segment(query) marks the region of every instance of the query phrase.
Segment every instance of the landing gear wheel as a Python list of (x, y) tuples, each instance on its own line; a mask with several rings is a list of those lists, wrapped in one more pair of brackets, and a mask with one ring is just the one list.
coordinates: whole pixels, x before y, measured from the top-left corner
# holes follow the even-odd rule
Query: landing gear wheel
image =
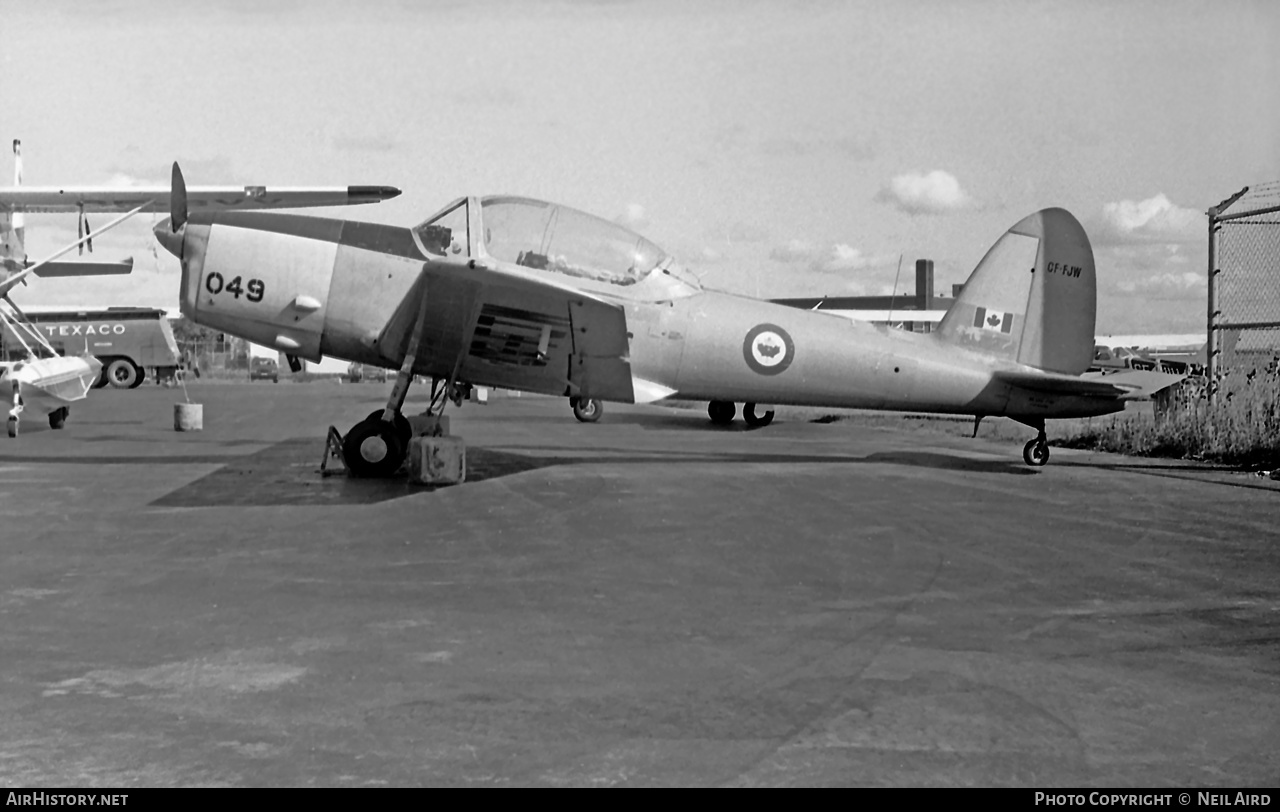
[(1038, 438), (1030, 441), (1024, 446), (1023, 453), (1024, 460), (1027, 465), (1037, 467), (1043, 466), (1048, 462), (1050, 454), (1047, 441), (1042, 438)]
[(710, 401), (708, 408), (708, 414), (712, 422), (717, 425), (728, 425), (732, 423), (736, 414), (736, 406), (734, 402), (716, 401)]
[(69, 415), (69, 408), (64, 406), (48, 414), (48, 418), (51, 429), (58, 430), (63, 428), (66, 420)]
[(768, 425), (772, 422), (775, 413), (772, 407), (758, 415), (756, 411), (758, 404), (750, 403), (745, 403), (743, 409), (743, 416), (748, 426), (755, 428), (763, 427)]
[[(394, 417), (396, 432), (400, 440), (402, 449), (407, 452), (409, 442), (412, 438), (413, 434), (412, 427), (407, 418), (401, 412), (395, 411)], [(381, 422), (383, 413), (382, 408), (371, 413), (364, 422), (377, 421)]]
[(18, 435), (18, 422), (17, 418), (11, 417), (7, 421), (7, 433), (9, 438), (16, 438)]
[(109, 383), (115, 388), (128, 389), (135, 388), (141, 383), (142, 377), (138, 368), (127, 358), (115, 358), (108, 364), (103, 373)]
[(406, 445), (401, 442), (401, 436), (397, 425), (387, 423), (380, 416), (367, 419), (355, 425), (343, 440), (343, 456), (352, 476), (371, 478), (385, 478), (394, 475), (404, 460)]
[(583, 399), (576, 397), (570, 399), (574, 415), (578, 421), (586, 423), (594, 423), (599, 421), (603, 412), (603, 405), (601, 401), (597, 399)]

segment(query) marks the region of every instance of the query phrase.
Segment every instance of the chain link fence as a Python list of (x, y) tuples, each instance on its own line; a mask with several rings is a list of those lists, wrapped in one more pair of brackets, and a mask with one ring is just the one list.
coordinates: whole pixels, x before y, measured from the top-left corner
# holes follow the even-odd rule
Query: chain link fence
[(1244, 188), (1209, 211), (1208, 327), (1207, 370), (1211, 398), (1222, 392), (1232, 392), (1250, 383), (1259, 375), (1274, 376), (1280, 363), (1280, 185), (1280, 181)]

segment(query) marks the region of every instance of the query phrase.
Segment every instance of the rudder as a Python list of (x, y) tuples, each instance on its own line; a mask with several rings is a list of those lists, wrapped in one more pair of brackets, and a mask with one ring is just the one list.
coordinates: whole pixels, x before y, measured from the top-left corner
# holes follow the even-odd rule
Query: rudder
[(1038, 211), (1015, 224), (992, 246), (970, 276), (961, 293), (942, 320), (938, 331), (939, 339), (1039, 369), (1066, 374), (1080, 374), (1087, 369), (1092, 358), (1096, 312), (1096, 276), (1092, 250), (1085, 231), (1073, 215), (1060, 207)]

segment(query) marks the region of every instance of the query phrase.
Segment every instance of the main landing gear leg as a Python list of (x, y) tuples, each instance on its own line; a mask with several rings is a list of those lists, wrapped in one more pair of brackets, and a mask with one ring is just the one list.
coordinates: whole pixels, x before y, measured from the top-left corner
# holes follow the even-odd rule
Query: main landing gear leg
[(1031, 466), (1038, 467), (1043, 466), (1048, 462), (1050, 454), (1045, 431), (1044, 422), (1040, 420), (1025, 423), (1038, 430), (1038, 434), (1036, 438), (1030, 441), (1024, 446), (1023, 455), (1025, 463)]
[(412, 427), (401, 411), (411, 383), (427, 311), (427, 293), (424, 289), (420, 299), (417, 320), (393, 387), (385, 407), (370, 414), (366, 419), (355, 425), (343, 440), (342, 447), (344, 460), (351, 475), (359, 477), (389, 477), (395, 474), (405, 460), (412, 435)]

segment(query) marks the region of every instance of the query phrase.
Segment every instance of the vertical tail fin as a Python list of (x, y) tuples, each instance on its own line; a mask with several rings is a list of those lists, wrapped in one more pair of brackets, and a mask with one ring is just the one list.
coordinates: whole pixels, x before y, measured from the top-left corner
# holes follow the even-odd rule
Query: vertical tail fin
[[(0, 210), (0, 279), (23, 268), (26, 262), (24, 216), (23, 212)], [(20, 186), (22, 182), (22, 165), (20, 140), (14, 138), (13, 145), (15, 168), (15, 186)]]
[(1062, 208), (1047, 208), (1016, 223), (991, 248), (973, 272), (938, 328), (940, 340), (990, 353), (997, 357), (1051, 372), (1079, 375), (1088, 368), (1093, 350), (1096, 313), (1096, 281), (1093, 255), (1086, 233), (1075, 217)]

